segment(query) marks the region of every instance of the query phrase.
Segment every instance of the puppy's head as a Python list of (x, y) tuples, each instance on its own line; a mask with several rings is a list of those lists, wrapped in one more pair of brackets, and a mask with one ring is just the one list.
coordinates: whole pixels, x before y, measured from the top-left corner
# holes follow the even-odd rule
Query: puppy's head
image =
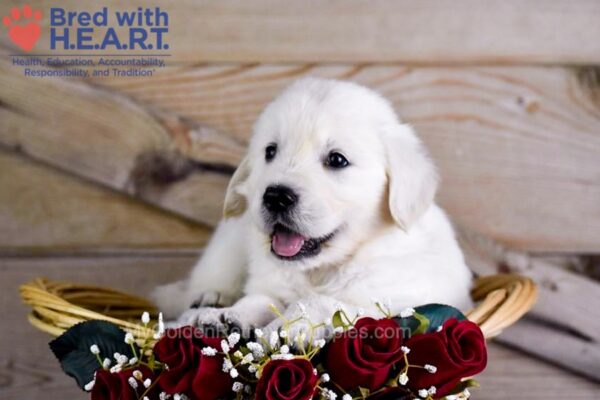
[(390, 104), (373, 91), (352, 83), (306, 77), (294, 83), (269, 105), (256, 122), (248, 153), (230, 182), (225, 201), (225, 217), (249, 212), (258, 234), (262, 237), (265, 251), (276, 260), (306, 269), (338, 263), (350, 255), (380, 229), (393, 222), (406, 231), (432, 203), (437, 183), (435, 170), (422, 145), (409, 126), (400, 124)]

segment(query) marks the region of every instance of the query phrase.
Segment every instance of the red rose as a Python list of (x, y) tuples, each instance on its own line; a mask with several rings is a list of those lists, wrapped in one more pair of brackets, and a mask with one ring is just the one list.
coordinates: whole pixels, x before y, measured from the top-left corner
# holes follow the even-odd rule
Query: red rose
[(177, 329), (168, 329), (163, 338), (154, 346), (154, 353), (159, 361), (167, 365), (168, 369), (162, 372), (160, 378), (160, 384), (164, 391), (169, 394), (183, 393), (192, 398), (204, 400), (211, 400), (225, 397), (231, 390), (233, 382), (229, 374), (223, 371), (224, 356), (220, 353), (212, 356), (202, 354), (202, 349), (208, 347), (219, 350), (221, 338), (205, 337), (201, 330), (190, 326)]
[(351, 390), (360, 387), (367, 388), (372, 391), (380, 388), (388, 378), (392, 366), (404, 357), (401, 347), (403, 342), (402, 330), (397, 323), (390, 319), (376, 320), (372, 318), (362, 318), (356, 322), (355, 327), (334, 338), (329, 344), (326, 350), (325, 366), (333, 381), (345, 390)]
[(472, 322), (465, 320), (460, 322), (456, 319), (450, 319), (443, 325), (443, 329), (438, 332), (412, 336), (405, 345), (411, 349), (408, 358), (410, 364), (422, 366), (428, 364), (434, 366), (436, 370), (433, 374), (422, 368), (409, 368), (407, 375), (409, 376), (408, 386), (415, 391), (422, 389), (427, 389), (434, 385), (436, 389), (436, 397), (442, 397), (448, 394), (459, 383), (462, 378), (472, 376), (480, 372), (487, 366), (487, 356), (485, 339), (479, 327)]
[[(153, 384), (155, 380), (155, 376), (151, 370), (145, 366), (141, 365), (134, 368), (129, 369), (116, 373), (112, 373), (107, 370), (101, 369), (96, 372), (95, 381), (91, 394), (91, 400), (138, 400), (147, 390), (143, 383), (146, 379), (150, 379)], [(142, 376), (141, 380), (134, 378), (132, 373), (137, 370), (141, 372)], [(151, 393), (158, 393), (158, 387), (152, 386), (151, 392), (145, 393), (150, 397)], [(129, 382), (130, 379), (134, 381), (133, 387)]]
[(301, 358), (294, 358), (287, 360), (282, 359), (269, 361), (264, 367), (256, 389), (255, 400), (307, 400), (313, 397), (318, 379), (313, 366), (309, 360)]

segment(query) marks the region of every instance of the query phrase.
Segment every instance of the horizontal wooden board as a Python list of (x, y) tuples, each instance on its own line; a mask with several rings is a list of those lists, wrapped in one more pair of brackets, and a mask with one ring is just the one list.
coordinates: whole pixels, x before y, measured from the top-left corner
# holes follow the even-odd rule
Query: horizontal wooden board
[[(498, 0), (476, 0), (444, 1), (426, 0), (376, 1), (346, 0), (297, 2), (266, 0), (189, 1), (157, 0), (150, 4), (142, 0), (128, 1), (125, 6), (121, 1), (107, 0), (100, 4), (91, 1), (67, 0), (59, 5), (68, 10), (98, 11), (104, 5), (112, 12), (116, 10), (134, 10), (138, 7), (158, 6), (169, 13), (170, 25), (167, 37), (173, 61), (197, 62), (363, 62), (448, 63), (598, 63), (600, 59), (600, 26), (597, 19), (600, 14), (600, 4), (594, 0), (523, 0), (515, 3)], [(29, 4), (44, 11), (42, 37), (35, 51), (39, 53), (49, 53), (49, 10), (57, 2), (45, 0), (31, 0)], [(0, 15), (8, 14), (11, 6), (21, 6), (20, 2), (10, 0), (0, 3)], [(96, 28), (94, 36), (98, 39), (105, 31)], [(126, 29), (117, 29), (121, 36)]]
[(311, 75), (354, 80), (377, 90), (390, 99), (402, 118), (415, 126), (429, 147), (439, 167), (443, 179), (439, 199), (457, 223), (477, 230), (514, 247), (528, 250), (598, 252), (600, 248), (600, 114), (598, 70), (593, 68), (481, 67), (460, 68), (346, 65), (303, 65), (209, 65), (192, 68), (172, 68), (153, 78), (136, 80), (114, 79), (95, 81), (141, 102), (214, 127), (241, 143), (248, 140), (253, 122), (262, 109), (280, 90), (299, 77)]
[[(47, 347), (49, 336), (34, 329), (26, 320), (27, 308), (20, 303), (17, 291), (17, 285), (39, 276), (46, 276), (52, 278), (107, 286), (143, 295), (155, 285), (182, 277), (196, 259), (188, 255), (165, 257), (141, 254), (133, 257), (109, 256), (98, 258), (83, 257), (23, 258), (0, 259), (0, 311), (4, 321), (0, 326), (0, 336), (4, 339), (0, 343), (0, 398), (7, 400), (28, 399), (32, 400), (53, 399), (84, 399), (88, 397), (78, 389), (72, 379), (63, 374)], [(573, 399), (594, 399), (600, 386), (517, 352), (492, 343), (489, 347), (489, 363), (486, 371), (477, 378), (483, 387), (472, 392), (477, 399), (492, 400), (503, 400), (507, 398), (546, 399), (568, 398)]]
[(0, 151), (0, 227), (0, 250), (23, 251), (57, 251), (108, 248), (171, 247), (194, 247), (199, 248), (205, 244), (211, 232), (208, 228), (135, 200), (121, 193), (102, 188), (45, 166), (34, 163), (11, 153)]

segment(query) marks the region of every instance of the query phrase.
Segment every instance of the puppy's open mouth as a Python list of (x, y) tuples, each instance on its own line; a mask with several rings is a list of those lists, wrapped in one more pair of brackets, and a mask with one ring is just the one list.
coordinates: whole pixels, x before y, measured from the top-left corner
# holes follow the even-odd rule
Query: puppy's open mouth
[(323, 244), (328, 241), (334, 236), (335, 232), (319, 238), (307, 238), (279, 223), (275, 225), (271, 238), (271, 251), (279, 258), (287, 260), (294, 260), (309, 256), (313, 256), (319, 253)]

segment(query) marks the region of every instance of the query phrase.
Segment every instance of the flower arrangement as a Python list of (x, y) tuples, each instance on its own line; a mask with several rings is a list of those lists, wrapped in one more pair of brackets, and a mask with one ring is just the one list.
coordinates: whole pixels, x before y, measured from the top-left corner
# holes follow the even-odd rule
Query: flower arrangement
[[(471, 377), (483, 370), (487, 362), (485, 339), (479, 327), (454, 308), (436, 303), (405, 310), (398, 316), (392, 316), (386, 306), (376, 303), (384, 316), (380, 319), (357, 315), (352, 318), (341, 308), (327, 321), (313, 323), (305, 314), (289, 321), (273, 306), (274, 311), (281, 320), (281, 328), (268, 332), (258, 329), (248, 332), (231, 329), (227, 332), (217, 332), (190, 326), (166, 329), (159, 315), (154, 340), (138, 339), (109, 322), (96, 320), (79, 323), (51, 342), (50, 346), (67, 374), (74, 377), (80, 387), (91, 394), (91, 400), (134, 400), (167, 399), (180, 400), (255, 399), (259, 400), (358, 399), (390, 400), (413, 399), (464, 399), (469, 397), (469, 388), (478, 384)], [(150, 327), (150, 316), (145, 312), (141, 318), (144, 328)]]

